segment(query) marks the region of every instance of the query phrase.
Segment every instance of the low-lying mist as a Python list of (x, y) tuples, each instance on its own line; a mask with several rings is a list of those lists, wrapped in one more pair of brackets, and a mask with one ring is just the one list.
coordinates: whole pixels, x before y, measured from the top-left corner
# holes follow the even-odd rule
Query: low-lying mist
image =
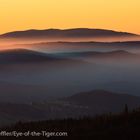
[[(95, 62), (92, 62), (85, 59), (86, 64), (74, 66), (70, 65), (53, 65), (53, 66), (46, 63), (29, 65), (16, 65), (3, 67), (0, 71), (0, 79), (1, 83), (8, 83), (8, 87), (12, 89), (12, 88), (16, 86), (20, 88), (17, 90), (17, 92), (14, 88), (13, 92), (7, 92), (7, 87), (3, 88), (3, 92), (2, 89), (0, 96), (3, 101), (12, 99), (12, 101), (25, 102), (43, 100), (47, 100), (51, 97), (60, 98), (60, 97), (69, 96), (76, 93), (84, 91), (88, 91), (96, 89), (101, 89), (113, 91), (117, 92), (128, 93), (134, 95), (140, 95), (140, 90), (139, 86), (140, 80), (140, 73), (139, 75), (140, 67), (140, 62), (132, 62), (128, 61), (122, 62), (121, 60), (118, 62), (111, 60), (107, 62), (103, 60), (99, 60)], [(28, 86), (31, 90), (26, 90)], [(19, 93), (19, 89), (22, 91)], [(42, 88), (42, 93), (41, 91)]]
[[(1, 91), (0, 96), (0, 101), (15, 102), (34, 102), (47, 100), (51, 98), (60, 98), (65, 96), (69, 96), (76, 93), (97, 89), (101, 89), (118, 92), (131, 94), (140, 96), (140, 90), (139, 86), (140, 80), (140, 60), (139, 62), (140, 43), (139, 41), (119, 42), (83, 42), (67, 42), (61, 41), (63, 42), (46, 42), (46, 40), (42, 43), (43, 40), (31, 40), (26, 40), (19, 41), (15, 40), (15, 42), (5, 42), (1, 43), (1, 49), (7, 49), (20, 48), (29, 49), (37, 51), (42, 52), (47, 55), (62, 59), (66, 59), (63, 64), (58, 61), (54, 61), (50, 63), (44, 61), (42, 62), (38, 62), (6, 64), (0, 64), (0, 87)], [(87, 52), (95, 52), (93, 54), (89, 53), (89, 57)], [(113, 52), (117, 50), (117, 55)], [(77, 54), (78, 51), (82, 54)], [(76, 60), (76, 64), (72, 64), (75, 62)], [(86, 55), (83, 53), (87, 53)]]

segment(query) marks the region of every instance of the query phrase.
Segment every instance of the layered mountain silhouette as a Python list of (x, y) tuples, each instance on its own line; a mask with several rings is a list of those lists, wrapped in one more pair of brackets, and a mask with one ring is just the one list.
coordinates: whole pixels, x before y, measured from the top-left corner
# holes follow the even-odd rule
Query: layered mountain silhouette
[(57, 52), (66, 52), (83, 51), (98, 51), (102, 52), (105, 51), (105, 52), (109, 51), (122, 50), (128, 50), (126, 51), (133, 50), (131, 51), (136, 52), (136, 50), (140, 50), (140, 41), (133, 41), (117, 42), (66, 42), (60, 41), (58, 42), (48, 42), (36, 43), (20, 44), (19, 44), (13, 46), (20, 47), (25, 47), (25, 46), (32, 49), (40, 50), (46, 52), (52, 51)]
[(8, 64), (19, 63), (19, 64), (23, 63), (27, 63), (32, 62), (32, 63), (43, 62), (53, 62), (51, 63), (59, 62), (57, 63), (61, 62), (64, 62), (71, 63), (75, 64), (79, 62), (79, 63), (83, 63), (79, 61), (70, 60), (72, 59), (59, 58), (53, 55), (44, 53), (31, 50), (25, 49), (9, 49), (11, 50), (6, 50), (0, 51), (0, 64)]
[(25, 45), (29, 46), (27, 45), (40, 46), (47, 46), (45, 45), (53, 46), (53, 45), (57, 46), (55, 45), (59, 46), (63, 46), (63, 45), (67, 46), (71, 45), (69, 46), (82, 46), (80, 47), (85, 46), (91, 46), (96, 47), (94, 46), (101, 47), (99, 46), (109, 47), (107, 46), (112, 47), (120, 47), (118, 46), (123, 47), (121, 46), (126, 47), (133, 47), (131, 46), (135, 47), (136, 45), (136, 47), (140, 45), (140, 41), (126, 41), (110, 42), (104, 42), (88, 41), (84, 41), (78, 42), (80, 41), (76, 42), (78, 41), (69, 42), (71, 41), (67, 42), (69, 41), (59, 41), (55, 42), (43, 42), (35, 43), (25, 44), (21, 44), (19, 45), (24, 45), (25, 47)]
[(130, 33), (124, 32), (119, 32), (111, 30), (99, 29), (80, 28), (77, 28), (73, 29), (64, 29), (66, 30), (54, 29), (38, 30), (33, 30), (19, 31), (11, 32), (4, 34), (0, 35), (0, 38), (89, 38), (96, 37), (94, 38), (99, 37), (134, 37), (138, 36), (138, 35)]
[(115, 59), (119, 58), (117, 59), (124, 58), (140, 58), (140, 55), (139, 54), (131, 53), (127, 51), (121, 50), (115, 50), (117, 51), (103, 52), (99, 52), (91, 51), (85, 52), (87, 51), (83, 52), (76, 52), (60, 53), (55, 54), (62, 57), (79, 58), (77, 57), (84, 58), (101, 58), (99, 59), (104, 58), (117, 58)]
[(45, 54), (38, 52), (30, 50), (24, 49), (10, 49), (12, 50), (8, 50), (0, 51), (0, 63), (4, 63), (8, 62), (6, 63), (14, 62), (12, 63), (16, 62), (14, 63), (19, 62), (30, 62), (45, 61), (56, 60), (55, 58), (48, 56)]

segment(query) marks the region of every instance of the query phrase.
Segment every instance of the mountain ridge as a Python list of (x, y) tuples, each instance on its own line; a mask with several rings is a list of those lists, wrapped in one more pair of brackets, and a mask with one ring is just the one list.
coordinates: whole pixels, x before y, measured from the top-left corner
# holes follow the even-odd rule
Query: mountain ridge
[(32, 38), (37, 37), (74, 37), (72, 38), (77, 37), (112, 37), (125, 36), (127, 37), (132, 36), (136, 37), (134, 36), (139, 36), (139, 35), (132, 33), (116, 31), (103, 29), (84, 28), (75, 28), (71, 29), (52, 29), (38, 30), (34, 29), (21, 31), (16, 31), (5, 33), (0, 35), (0, 38), (19, 38), (34, 37)]
[(93, 51), (86, 51), (76, 52), (72, 52), (56, 53), (55, 55), (64, 58), (62, 57), (66, 58), (64, 57), (69, 58), (89, 58), (87, 57), (94, 58), (140, 58), (140, 55), (135, 53), (132, 53), (128, 51), (122, 50), (116, 50), (112, 51), (105, 52)]
[(11, 62), (29, 62), (38, 61), (42, 62), (40, 61), (54, 60), (55, 58), (48, 56), (47, 55), (47, 54), (40, 52), (35, 51), (27, 49), (23, 49), (19, 48), (20, 49), (16, 48), (18, 49), (8, 49), (0, 51), (0, 63), (8, 63), (9, 60), (9, 64)]
[(108, 111), (117, 110), (119, 109), (126, 104), (131, 108), (135, 107), (140, 105), (140, 97), (127, 94), (123, 93), (118, 93), (116, 94), (115, 92), (103, 90), (91, 90), (93, 91), (85, 92), (78, 93), (69, 97), (65, 99), (63, 99), (71, 103), (78, 104), (83, 106), (87, 106), (93, 108), (93, 110), (99, 111), (104, 110)]

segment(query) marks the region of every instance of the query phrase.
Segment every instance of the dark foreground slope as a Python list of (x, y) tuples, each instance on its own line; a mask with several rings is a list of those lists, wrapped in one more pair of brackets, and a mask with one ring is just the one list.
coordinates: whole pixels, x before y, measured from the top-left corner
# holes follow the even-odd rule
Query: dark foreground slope
[[(1, 130), (11, 131), (15, 131), (24, 132), (28, 131), (33, 132), (31, 131), (39, 132), (43, 131), (52, 132), (67, 132), (68, 136), (62, 137), (49, 137), (49, 139), (67, 139), (71, 140), (81, 138), (79, 139), (91, 140), (89, 139), (102, 140), (135, 140), (139, 139), (140, 133), (139, 134), (140, 126), (140, 109), (134, 110), (132, 112), (128, 112), (127, 107), (128, 106), (126, 106), (123, 112), (119, 114), (116, 115), (108, 114), (103, 115), (94, 117), (95, 118), (90, 118), (86, 117), (82, 119), (70, 119), (64, 120), (44, 121), (37, 122), (23, 123), (18, 123), (15, 125), (11, 127), (2, 129)], [(42, 136), (38, 137), (20, 137), (24, 140), (25, 139), (48, 139), (45, 137)], [(1, 137), (1, 139), (4, 138), (5, 137)], [(12, 139), (12, 137), (9, 138)]]
[[(140, 107), (140, 97), (124, 94), (119, 94), (101, 90), (94, 90), (94, 91), (76, 94), (72, 96), (66, 98), (60, 99), (51, 99), (47, 101), (43, 101), (43, 98), (45, 99), (45, 93), (43, 97), (32, 95), (30, 95), (30, 92), (26, 95), (28, 100), (30, 99), (31, 100), (33, 96), (35, 96), (36, 100), (38, 99), (38, 102), (30, 102), (25, 104), (19, 103), (8, 103), (0, 102), (0, 127), (13, 124), (19, 121), (25, 122), (36, 121), (48, 120), (52, 119), (55, 120), (66, 119), (70, 118), (77, 119), (81, 117), (87, 116), (92, 117), (100, 114), (109, 113), (107, 112), (117, 113), (121, 112), (126, 103), (130, 111), (136, 108)], [(22, 95), (18, 95), (22, 98), (24, 98), (24, 96)], [(9, 95), (11, 97), (11, 101), (14, 101), (11, 96)], [(37, 90), (37, 86), (36, 89), (34, 90)], [(14, 96), (14, 94), (11, 95)]]

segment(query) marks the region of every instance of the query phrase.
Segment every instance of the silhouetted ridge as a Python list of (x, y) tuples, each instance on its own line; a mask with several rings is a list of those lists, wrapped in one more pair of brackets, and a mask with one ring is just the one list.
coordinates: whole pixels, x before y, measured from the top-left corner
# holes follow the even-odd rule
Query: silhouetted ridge
[(129, 56), (134, 56), (138, 54), (131, 53), (127, 51), (123, 50), (118, 50), (109, 52), (100, 53), (100, 55), (103, 54), (105, 56), (124, 56), (122, 57)]
[(10, 49), (12, 50), (8, 50), (0, 51), (0, 63), (4, 63), (17, 62), (29, 62), (33, 61), (32, 62), (42, 61), (53, 60), (57, 59), (50, 56), (46, 56), (48, 55), (40, 52), (24, 49)]
[(109, 53), (120, 54), (133, 54), (128, 52), (129, 51), (121, 50), (115, 50), (117, 51), (113, 51)]
[(57, 53), (55, 54), (59, 56), (70, 57), (102, 57), (100, 58), (105, 57), (134, 57), (139, 55), (132, 53), (131, 53), (127, 51), (123, 50), (115, 50), (117, 51), (103, 52), (90, 51), (78, 52), (69, 52), (61, 53)]
[(74, 29), (67, 29), (63, 30), (57, 29), (38, 30), (33, 30), (19, 31), (11, 32), (0, 35), (0, 38), (19, 38), (34, 37), (32, 38), (37, 37), (46, 37), (50, 38), (50, 37), (52, 38), (53, 36), (53, 38), (68, 37), (72, 38), (79, 37), (77, 38), (82, 37), (110, 37), (127, 36), (138, 36), (135, 34), (124, 32), (119, 32), (111, 30), (100, 29), (96, 29), (80, 28), (76, 28)]
[(52, 64), (56, 65), (54, 64), (70, 65), (77, 64), (75, 65), (80, 64), (84, 65), (82, 64), (88, 64), (83, 61), (79, 60), (75, 60), (66, 58), (62, 58), (58, 56), (52, 54), (44, 53), (36, 51), (25, 49), (10, 49), (8, 50), (0, 51), (0, 64), (7, 64), (20, 63), (18, 64), (22, 63), (26, 63), (30, 62), (34, 63), (41, 62), (39, 63), (44, 62), (48, 62), (45, 64)]
[(88, 92), (84, 92), (76, 94), (68, 98), (66, 98), (66, 100), (72, 103), (80, 104), (81, 105), (85, 105), (95, 109), (96, 108), (98, 110), (104, 110), (108, 111), (119, 109), (126, 104), (127, 104), (132, 108), (140, 105), (140, 97), (128, 95), (129, 94), (117, 94), (113, 92), (102, 90), (95, 90)]

